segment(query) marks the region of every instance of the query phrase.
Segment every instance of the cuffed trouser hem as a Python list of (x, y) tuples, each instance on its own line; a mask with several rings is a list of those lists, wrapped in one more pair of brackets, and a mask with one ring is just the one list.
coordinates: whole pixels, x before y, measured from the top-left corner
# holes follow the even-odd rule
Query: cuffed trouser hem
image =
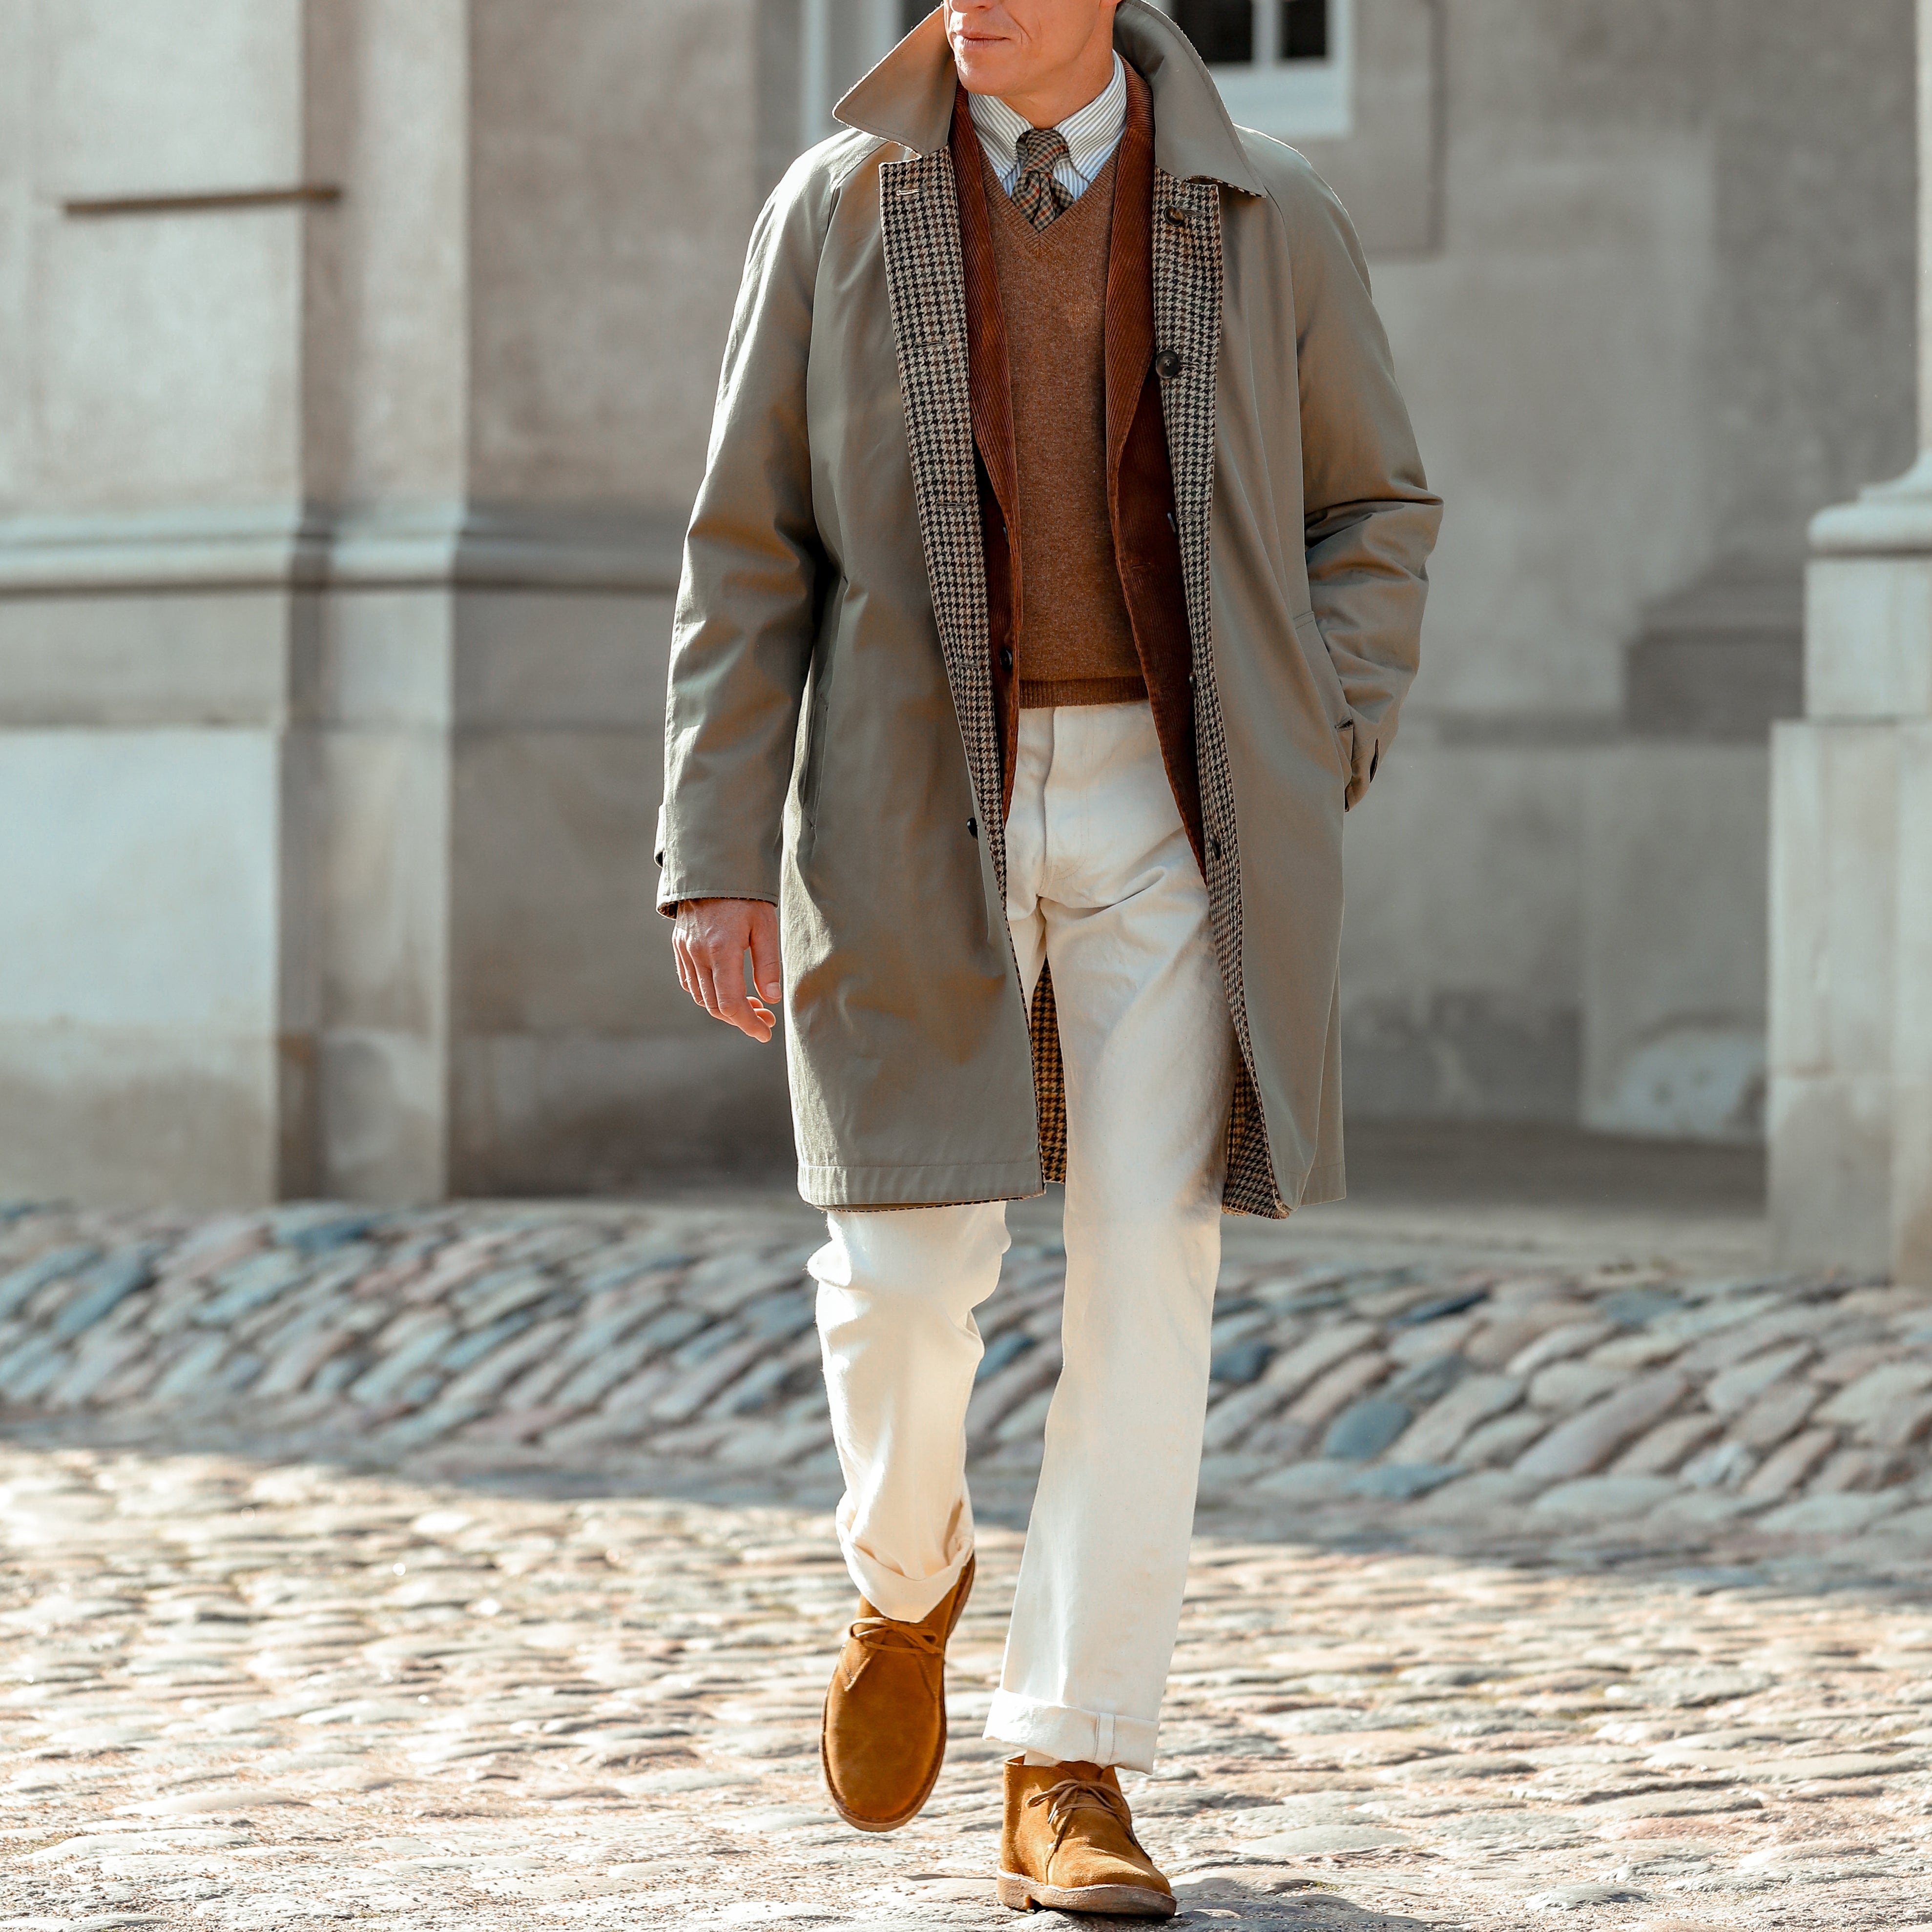
[(1032, 1752), (1062, 1763), (1083, 1762), (1145, 1772), (1152, 1769), (1158, 1744), (1158, 1721), (1047, 1705), (1002, 1689), (994, 1695), (984, 1730), (984, 1737), (1014, 1754)]
[(848, 1504), (842, 1504), (838, 1513), (837, 1534), (848, 1571), (864, 1598), (881, 1615), (896, 1621), (914, 1622), (923, 1620), (956, 1586), (974, 1547), (969, 1535), (944, 1569), (923, 1579), (909, 1579), (863, 1550), (852, 1538), (847, 1523)]

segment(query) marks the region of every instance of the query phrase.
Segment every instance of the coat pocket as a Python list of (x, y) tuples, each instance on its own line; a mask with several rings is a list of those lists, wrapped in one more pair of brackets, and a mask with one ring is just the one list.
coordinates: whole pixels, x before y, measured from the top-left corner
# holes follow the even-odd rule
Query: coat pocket
[(1337, 760), (1346, 780), (1353, 782), (1354, 724), (1352, 710), (1312, 611), (1303, 614), (1294, 620), (1295, 634), (1321, 702)]

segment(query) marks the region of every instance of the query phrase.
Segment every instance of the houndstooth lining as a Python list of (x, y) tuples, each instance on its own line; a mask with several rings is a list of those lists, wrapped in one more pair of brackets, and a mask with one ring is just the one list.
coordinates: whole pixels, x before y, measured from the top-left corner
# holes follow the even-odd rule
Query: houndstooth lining
[(881, 167), (879, 177), (886, 275), (918, 514), (939, 638), (977, 802), (981, 836), (987, 841), (1003, 905), (1006, 886), (1001, 734), (991, 679), (988, 608), (971, 412), (967, 317), (955, 181), (950, 152), (945, 149)]
[(1152, 265), (1155, 338), (1194, 677), (1196, 750), (1212, 933), (1239, 1052), (1230, 1121), (1223, 1206), (1230, 1210), (1279, 1219), (1291, 1211), (1276, 1186), (1254, 1058), (1242, 968), (1242, 922), (1236, 805), (1212, 649), (1209, 561), (1215, 461), (1217, 365), (1221, 332), (1223, 271), (1220, 188), (1212, 179), (1182, 179), (1156, 169)]
[(1043, 964), (1029, 1013), (1029, 1030), (1035, 1078), (1042, 1178), (1044, 1181), (1065, 1183), (1068, 1136), (1064, 1069), (1057, 1026), (1057, 1010), (1050, 968)]
[[(968, 328), (955, 176), (950, 152), (944, 149), (880, 169), (881, 209), (887, 280), (918, 514), (939, 641), (976, 800), (980, 836), (985, 839), (1003, 908), (1007, 879), (1000, 722), (991, 681), (990, 626), (971, 406)], [(1064, 1180), (1065, 1162), (1065, 1082), (1050, 978), (1044, 971), (1029, 1017), (1043, 1180)]]

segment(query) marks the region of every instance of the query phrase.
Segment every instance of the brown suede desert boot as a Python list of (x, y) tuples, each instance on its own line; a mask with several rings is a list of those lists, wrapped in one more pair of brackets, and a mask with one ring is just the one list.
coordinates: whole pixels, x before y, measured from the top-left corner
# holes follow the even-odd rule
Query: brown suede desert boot
[(1018, 1910), (1040, 1908), (1127, 1916), (1167, 1917), (1176, 1910), (1173, 1890), (1133, 1834), (1129, 1807), (1113, 1769), (1083, 1762), (1032, 1767), (1014, 1758), (1005, 1766), (1005, 1818), (996, 1896), (1002, 1904)]
[(827, 1694), (822, 1726), (822, 1762), (828, 1792), (842, 1819), (858, 1829), (882, 1833), (903, 1826), (918, 1813), (930, 1794), (943, 1762), (947, 1737), (943, 1682), (945, 1646), (971, 1593), (975, 1560), (970, 1556), (954, 1587), (924, 1620), (910, 1623), (882, 1617), (861, 1598), (859, 1617), (851, 1626)]

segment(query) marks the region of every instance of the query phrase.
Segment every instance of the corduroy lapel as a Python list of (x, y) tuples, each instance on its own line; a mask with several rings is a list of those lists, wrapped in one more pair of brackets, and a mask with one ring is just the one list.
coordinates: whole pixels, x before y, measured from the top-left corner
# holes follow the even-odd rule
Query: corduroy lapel
[(1117, 495), (1121, 459), (1154, 353), (1152, 247), (1153, 172), (1153, 124), (1149, 90), (1131, 64), (1126, 70), (1128, 102), (1125, 129), (1118, 148), (1106, 296), (1105, 414), (1110, 502)]

